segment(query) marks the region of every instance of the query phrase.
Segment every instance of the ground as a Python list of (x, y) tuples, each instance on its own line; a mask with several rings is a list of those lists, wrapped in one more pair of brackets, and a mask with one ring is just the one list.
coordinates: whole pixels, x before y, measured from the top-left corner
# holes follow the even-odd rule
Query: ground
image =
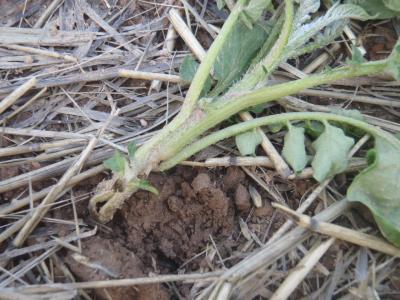
[[(266, 200), (262, 208), (254, 208), (248, 190), (249, 181), (239, 167), (211, 170), (186, 167), (178, 167), (177, 169), (166, 174), (154, 172), (149, 178), (151, 183), (161, 192), (158, 196), (145, 191), (138, 192), (124, 205), (104, 231), (100, 230), (100, 235), (82, 241), (83, 255), (115, 274), (120, 278), (129, 278), (152, 274), (164, 274), (213, 270), (222, 266), (231, 266), (236, 260), (235, 256), (241, 252), (246, 240), (239, 227), (239, 217), (245, 220), (250, 230), (263, 234), (265, 239), (285, 221), (283, 215), (272, 218), (274, 210)], [(134, 288), (116, 288), (106, 291), (115, 299), (130, 299), (134, 293), (140, 300), (144, 294), (149, 299), (157, 299), (166, 295), (173, 296), (172, 291), (160, 286), (138, 290)], [(73, 258), (73, 253), (66, 253), (66, 261), (72, 272), (82, 281), (102, 280), (109, 277), (106, 273), (83, 265)], [(72, 218), (72, 210), (64, 208), (55, 212), (57, 218)], [(79, 216), (89, 223), (93, 222), (86, 209), (79, 207)], [(189, 286), (181, 285), (180, 291), (185, 297), (189, 296), (190, 290)], [(97, 291), (103, 297), (104, 291)], [(214, 246), (218, 250), (218, 257), (216, 254)]]

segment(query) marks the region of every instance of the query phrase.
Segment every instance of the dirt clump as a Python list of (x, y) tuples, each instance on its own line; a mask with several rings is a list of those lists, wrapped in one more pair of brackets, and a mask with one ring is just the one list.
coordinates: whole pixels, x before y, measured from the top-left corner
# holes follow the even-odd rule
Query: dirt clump
[(211, 180), (208, 174), (204, 173), (199, 173), (192, 182), (191, 185), (196, 193), (201, 191), (203, 188), (207, 188), (211, 187)]
[(236, 208), (240, 211), (246, 211), (250, 210), (251, 206), (251, 200), (250, 195), (247, 189), (244, 185), (240, 184), (236, 188), (234, 196)]
[(224, 189), (225, 191), (234, 190), (239, 184), (240, 183), (244, 182), (246, 177), (245, 173), (239, 168), (237, 167), (231, 167), (227, 169), (227, 172), (223, 179)]
[[(161, 192), (159, 196), (142, 191), (138, 192), (124, 206), (115, 222), (116, 230), (124, 240), (126, 246), (143, 259), (146, 265), (150, 262), (155, 260), (160, 264), (157, 268), (170, 271), (175, 270), (183, 263), (203, 250), (210, 241), (210, 235), (217, 241), (221, 241), (229, 237), (235, 229), (235, 212), (233, 203), (213, 179), (206, 173), (194, 174), (188, 183), (178, 172), (166, 178), (159, 174), (152, 174), (148, 180)], [(192, 266), (195, 270), (199, 265), (194, 260)], [(120, 228), (125, 228), (123, 233)]]
[[(107, 224), (108, 230), (101, 230), (96, 237), (83, 241), (83, 255), (115, 274), (120, 278), (132, 278), (157, 274), (167, 274), (183, 272), (198, 272), (200, 268), (204, 270), (212, 270), (219, 265), (209, 261), (206, 255), (198, 255), (210, 245), (214, 247), (213, 242), (217, 246), (219, 254), (223, 258), (232, 256), (235, 251), (240, 251), (241, 243), (245, 241), (240, 232), (238, 216), (251, 216), (247, 225), (255, 232), (265, 232), (271, 220), (273, 209), (270, 205), (252, 211), (247, 179), (239, 167), (228, 168), (225, 174), (218, 170), (211, 172), (204, 169), (196, 169), (185, 167), (179, 167), (169, 174), (153, 173), (148, 178), (151, 184), (159, 191), (159, 196), (143, 190), (135, 193), (118, 212), (111, 223)], [(165, 285), (151, 285), (128, 288), (106, 289), (113, 299), (163, 299), (171, 293)], [(103, 280), (112, 277), (101, 269), (84, 266), (68, 254), (65, 261), (79, 281)], [(181, 294), (190, 297), (190, 288), (183, 284), (178, 286)], [(59, 212), (72, 219), (72, 212), (64, 210)], [(104, 298), (104, 291), (98, 290), (95, 295)], [(236, 262), (228, 260), (223, 263), (228, 267)], [(89, 215), (79, 215), (85, 219)]]

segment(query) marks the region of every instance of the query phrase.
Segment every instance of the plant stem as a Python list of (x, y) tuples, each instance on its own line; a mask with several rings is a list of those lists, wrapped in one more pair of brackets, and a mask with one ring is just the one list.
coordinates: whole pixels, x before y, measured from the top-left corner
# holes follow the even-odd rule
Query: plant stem
[(183, 115), (190, 114), (199, 98), (202, 90), (217, 57), (233, 29), (235, 25), (239, 18), (239, 16), (243, 9), (243, 6), (246, 0), (239, 0), (232, 11), (221, 30), (221, 31), (208, 50), (204, 60), (200, 65), (194, 77), (187, 93), (185, 101), (182, 107), (181, 112)]
[(160, 170), (165, 170), (170, 168), (201, 150), (219, 141), (236, 135), (257, 127), (281, 123), (286, 123), (292, 121), (300, 121), (311, 120), (323, 122), (334, 121), (347, 124), (363, 130), (368, 133), (376, 137), (378, 136), (383, 138), (396, 147), (400, 149), (400, 140), (396, 139), (390, 134), (380, 129), (365, 122), (339, 115), (327, 113), (313, 112), (298, 112), (294, 113), (286, 113), (270, 116), (263, 117), (237, 124), (226, 128), (211, 134), (199, 140), (188, 146), (171, 159), (164, 162), (160, 165)]
[(165, 154), (164, 160), (169, 159), (168, 155), (175, 154), (188, 144), (207, 130), (233, 115), (241, 111), (260, 104), (269, 102), (298, 92), (305, 89), (335, 81), (341, 79), (374, 74), (384, 71), (388, 64), (388, 60), (379, 60), (381, 61), (370, 62), (354, 66), (343, 67), (321, 74), (314, 75), (301, 79), (271, 86), (264, 87), (251, 92), (234, 94), (229, 94), (210, 103), (203, 103), (201, 112), (199, 109), (192, 120), (188, 120), (185, 127), (179, 128), (178, 131), (170, 135), (163, 145), (163, 150)]
[(193, 112), (195, 108), (205, 83), (209, 75), (217, 57), (224, 45), (239, 18), (240, 14), (243, 10), (246, 0), (239, 0), (232, 11), (228, 18), (225, 22), (219, 34), (209, 49), (203, 61), (200, 65), (193, 79), (188, 91), (180, 112), (172, 121), (172, 122), (166, 125), (161, 132), (160, 132), (139, 148), (135, 155), (135, 166), (132, 166), (132, 176), (137, 177), (141, 172), (148, 173), (159, 161), (159, 154), (162, 143), (169, 135), (181, 128)]

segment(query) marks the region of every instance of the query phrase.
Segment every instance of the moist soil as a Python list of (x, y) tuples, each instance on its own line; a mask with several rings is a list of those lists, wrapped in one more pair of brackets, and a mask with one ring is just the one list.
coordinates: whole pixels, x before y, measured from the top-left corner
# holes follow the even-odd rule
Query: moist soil
[[(157, 173), (150, 175), (149, 180), (159, 191), (159, 196), (145, 191), (139, 191), (129, 200), (115, 216), (113, 221), (105, 226), (100, 226), (99, 232), (95, 237), (82, 240), (82, 254), (86, 259), (74, 257), (71, 251), (65, 254), (64, 260), (78, 281), (104, 280), (114, 278), (130, 278), (160, 274), (170, 274), (209, 271), (233, 265), (244, 252), (249, 250), (248, 241), (242, 233), (239, 226), (239, 218), (243, 219), (250, 230), (266, 240), (286, 219), (275, 213), (268, 200), (259, 209), (253, 206), (248, 190), (248, 179), (240, 168), (234, 167), (210, 171), (205, 169), (195, 169), (187, 167), (178, 167), (174, 172), (165, 174)], [(175, 291), (163, 285), (153, 285), (102, 290), (96, 290), (95, 297), (102, 299), (166, 299), (175, 298), (177, 293), (187, 299), (190, 295), (190, 285), (176, 284)], [(77, 212), (86, 211), (81, 217), (88, 223), (93, 224), (93, 221), (83, 206)], [(72, 212), (65, 208), (57, 213), (64, 217), (72, 217)], [(263, 199), (268, 199), (267, 195), (260, 189)], [(218, 253), (211, 250), (217, 247)], [(90, 184), (84, 187), (90, 190)]]

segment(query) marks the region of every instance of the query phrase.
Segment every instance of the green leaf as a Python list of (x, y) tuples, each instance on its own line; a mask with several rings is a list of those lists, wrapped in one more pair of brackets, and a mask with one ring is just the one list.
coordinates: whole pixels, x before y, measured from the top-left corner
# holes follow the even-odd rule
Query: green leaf
[(312, 145), (316, 153), (312, 161), (312, 165), (314, 172), (313, 176), (319, 183), (331, 176), (335, 175), (344, 171), (348, 162), (347, 156), (350, 149), (354, 143), (353, 139), (345, 135), (342, 129), (332, 126), (325, 122), (325, 130)]
[[(180, 77), (184, 80), (190, 82), (194, 77), (196, 73), (199, 66), (199, 64), (192, 56), (188, 55), (184, 59), (180, 67)], [(205, 95), (210, 91), (212, 84), (211, 78), (209, 75), (204, 85), (201, 95), (201, 97)]]
[[(322, 46), (326, 44), (330, 39), (330, 41), (341, 32), (342, 24), (345, 24), (349, 19), (366, 20), (370, 19), (371, 17), (364, 9), (359, 6), (351, 4), (340, 4), (337, 1), (324, 15), (300, 26), (300, 24), (295, 27), (295, 29), (290, 38), (287, 46), (285, 50), (285, 57), (292, 57), (298, 55), (299, 50), (312, 40), (317, 40), (317, 44), (312, 47)], [(309, 2), (308, 0), (304, 2)]]
[(315, 121), (311, 120), (307, 120), (303, 125), (307, 134), (308, 135), (314, 138), (318, 138), (324, 131), (324, 127), (322, 123)]
[(293, 169), (297, 173), (302, 171), (305, 167), (307, 163), (307, 155), (306, 153), (304, 128), (300, 127), (296, 127), (291, 125), (288, 126), (288, 131), (284, 139), (284, 144), (282, 152), (283, 157)]
[(180, 67), (180, 76), (183, 80), (191, 82), (196, 72), (198, 68), (199, 64), (192, 56), (189, 55), (185, 57)]
[(157, 189), (153, 186), (146, 180), (142, 179), (136, 179), (129, 182), (129, 186), (133, 188), (136, 188), (148, 191), (156, 195), (160, 194), (159, 193)]
[(255, 151), (257, 146), (262, 142), (262, 138), (260, 134), (255, 130), (253, 130), (240, 134), (235, 137), (235, 141), (239, 151), (243, 156), (248, 155), (255, 155)]
[(273, 124), (267, 126), (269, 132), (273, 133), (277, 133), (281, 131), (285, 126), (285, 124), (283, 123), (277, 123)]
[(400, 11), (398, 10), (398, 6), (399, 0), (349, 0), (346, 2), (351, 3), (358, 5), (364, 9), (368, 14), (372, 15), (376, 19), (386, 19), (395, 17), (400, 15)]
[(332, 108), (330, 111), (331, 113), (347, 117), (362, 121), (364, 120), (364, 116), (363, 115), (359, 110), (353, 109), (347, 110), (349, 109), (336, 108)]
[(393, 11), (399, 12), (400, 14), (400, 1), (398, 0), (383, 0), (384, 3), (386, 7)]
[(380, 229), (385, 237), (390, 241), (400, 247), (400, 179), (400, 150), (382, 138), (376, 137), (375, 142), (375, 148), (367, 153), (367, 160), (370, 164), (368, 168), (364, 170), (358, 175), (354, 179), (347, 192), (347, 198), (351, 201), (357, 201), (362, 203), (370, 209)]
[(109, 169), (113, 172), (120, 175), (120, 176), (124, 176), (125, 172), (126, 166), (128, 166), (128, 162), (124, 156), (117, 150), (116, 150), (113, 155), (113, 156), (103, 162), (104, 166), (108, 169)]
[(135, 142), (133, 141), (129, 143), (127, 147), (128, 151), (128, 155), (130, 159), (133, 159), (137, 149), (137, 146)]
[(258, 21), (260, 18), (264, 10), (271, 4), (271, 0), (250, 0), (248, 4), (244, 9), (244, 12), (250, 19), (253, 23)]
[(388, 65), (388, 72), (391, 73), (396, 80), (400, 80), (400, 42), (398, 42), (393, 49), (391, 54), (389, 58), (390, 60), (389, 64)]
[(264, 110), (265, 108), (265, 104), (261, 104), (254, 106), (248, 109), (247, 111), (251, 112), (257, 115), (261, 114)]
[(216, 87), (211, 94), (215, 96), (226, 90), (234, 81), (238, 80), (250, 64), (252, 59), (263, 44), (266, 37), (266, 32), (260, 25), (256, 25), (251, 29), (247, 28), (242, 22), (238, 22), (235, 26), (226, 43), (226, 44), (217, 57), (214, 67), (214, 79), (219, 80)]

